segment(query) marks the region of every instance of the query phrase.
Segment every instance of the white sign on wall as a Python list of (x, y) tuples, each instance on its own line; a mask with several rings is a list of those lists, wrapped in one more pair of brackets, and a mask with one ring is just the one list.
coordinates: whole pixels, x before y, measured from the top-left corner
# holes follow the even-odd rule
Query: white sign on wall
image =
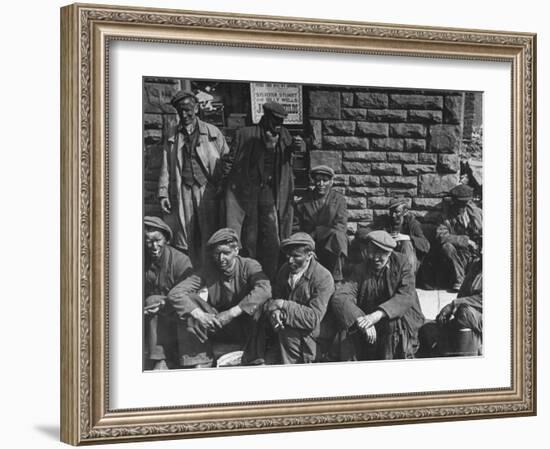
[(258, 123), (263, 113), (263, 104), (270, 101), (276, 102), (284, 106), (288, 114), (285, 120), (284, 124), (302, 124), (303, 117), (302, 87), (300, 84), (280, 83), (250, 83), (251, 98), (252, 118), (253, 123)]

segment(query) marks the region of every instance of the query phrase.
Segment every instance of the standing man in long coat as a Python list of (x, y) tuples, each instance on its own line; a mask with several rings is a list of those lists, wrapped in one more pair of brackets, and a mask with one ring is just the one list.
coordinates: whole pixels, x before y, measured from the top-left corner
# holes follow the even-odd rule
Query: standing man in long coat
[(224, 160), (224, 173), (227, 178), (226, 205), (226, 225), (236, 230), (241, 239), (243, 247), (249, 257), (257, 259), (270, 279), (274, 279), (278, 265), (280, 241), (291, 235), (293, 219), (292, 197), (294, 188), (292, 165), (292, 146), (293, 140), (287, 129), (282, 125), (287, 113), (282, 105), (274, 102), (268, 102), (263, 105), (264, 114), (258, 124), (242, 128), (237, 131), (230, 153)]
[(344, 196), (332, 188), (334, 175), (333, 169), (323, 164), (310, 169), (310, 175), (313, 181), (313, 190), (308, 190), (302, 199), (298, 201), (295, 207), (295, 217), (299, 230), (311, 235), (315, 242), (315, 251), (320, 263), (331, 272), (335, 281), (342, 281), (342, 271), (348, 251), (347, 228), (347, 204)]
[(165, 215), (165, 221), (171, 226), (174, 236), (173, 245), (188, 254), (196, 268), (200, 267), (205, 257), (206, 241), (221, 224), (219, 191), (222, 174), (221, 157), (230, 152), (225, 139), (219, 128), (200, 120), (197, 116), (200, 105), (192, 92), (180, 91), (173, 97), (171, 104), (177, 111), (179, 122), (174, 134), (170, 136), (165, 147), (159, 181), (158, 192), (161, 207)]
[(413, 269), (403, 255), (395, 252), (396, 242), (386, 231), (369, 231), (359, 230), (356, 236), (360, 243), (363, 262), (356, 266), (349, 278), (338, 286), (331, 303), (332, 311), (342, 331), (340, 360), (372, 360), (413, 358), (418, 348), (418, 331), (424, 322), (415, 286), (415, 279)]

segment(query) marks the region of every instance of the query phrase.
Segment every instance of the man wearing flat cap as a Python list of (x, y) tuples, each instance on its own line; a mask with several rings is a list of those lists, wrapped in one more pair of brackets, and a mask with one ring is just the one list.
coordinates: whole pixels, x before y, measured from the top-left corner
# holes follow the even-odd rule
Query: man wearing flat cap
[(192, 274), (192, 266), (189, 258), (185, 255), (171, 246), (172, 232), (170, 228), (161, 218), (147, 215), (144, 219), (144, 237), (145, 243), (144, 308), (145, 320), (144, 339), (146, 359), (145, 368), (160, 369), (172, 368), (177, 366), (177, 326), (168, 308), (158, 313), (165, 300), (166, 296), (172, 287), (187, 277)]
[(344, 196), (332, 188), (334, 175), (334, 170), (324, 164), (311, 168), (310, 173), (313, 183), (313, 189), (308, 191), (295, 205), (295, 220), (298, 229), (311, 235), (315, 242), (315, 249), (319, 262), (330, 271), (336, 281), (342, 280), (342, 269), (348, 252), (348, 242), (346, 234), (347, 228), (347, 204)]
[(459, 184), (450, 191), (452, 202), (449, 211), (442, 217), (442, 221), (436, 230), (436, 238), (440, 244), (444, 261), (449, 265), (451, 273), (451, 289), (455, 291), (459, 290), (464, 278), (467, 266), (479, 252), (479, 243), (482, 237), (482, 211), (473, 202), (473, 189), (467, 185)]
[(178, 126), (168, 139), (164, 149), (162, 165), (159, 178), (158, 195), (163, 213), (174, 234), (173, 245), (187, 253), (196, 267), (200, 266), (204, 259), (206, 242), (212, 233), (219, 227), (221, 219), (219, 189), (222, 176), (221, 157), (230, 151), (224, 137), (218, 128), (201, 120), (197, 116), (200, 105), (192, 92), (180, 91), (172, 99), (171, 104), (176, 109), (178, 117)]
[(405, 256), (413, 268), (415, 273), (418, 271), (421, 262), (430, 249), (430, 244), (423, 232), (421, 225), (409, 211), (409, 200), (400, 196), (399, 198), (392, 198), (389, 205), (386, 225), (386, 229), (396, 241), (396, 246), (395, 251), (405, 255)]
[(415, 279), (413, 269), (402, 254), (395, 252), (396, 243), (390, 234), (382, 230), (370, 231), (361, 228), (356, 234), (361, 250), (363, 261), (354, 267), (350, 275), (343, 283), (339, 284), (331, 302), (331, 309), (341, 330), (341, 345), (339, 358), (343, 361), (352, 360), (372, 360), (413, 358), (418, 348), (418, 331), (424, 321), (415, 287)]
[(308, 233), (299, 232), (282, 241), (281, 247), (286, 256), (287, 262), (280, 268), (273, 286), (273, 298), (264, 305), (264, 322), (268, 322), (270, 327), (277, 335), (277, 341), (281, 363), (287, 364), (304, 363), (311, 363), (319, 360), (319, 341), (321, 322), (327, 310), (328, 303), (334, 291), (334, 282), (329, 271), (316, 260), (314, 251), (315, 243)]
[[(199, 272), (191, 276), (173, 288), (165, 301), (174, 309), (182, 324), (179, 329), (180, 366), (185, 367), (211, 367), (214, 361), (213, 343), (232, 343), (244, 348), (248, 341), (255, 338), (257, 323), (261, 313), (262, 306), (271, 296), (271, 286), (259, 263), (255, 260), (239, 256), (239, 237), (233, 229), (223, 228), (214, 233), (207, 242), (210, 258), (209, 263), (205, 263)], [(201, 297), (201, 292), (206, 294), (206, 298)]]
[(293, 211), (291, 202), (294, 188), (292, 165), (292, 147), (293, 139), (287, 129), (282, 125), (287, 113), (282, 105), (274, 102), (268, 102), (263, 105), (264, 113), (258, 124), (239, 129), (236, 133), (230, 153), (224, 159), (224, 174), (227, 186), (226, 197), (226, 225), (236, 230), (242, 241), (243, 248), (248, 256), (257, 259), (270, 279), (274, 279), (278, 265), (280, 241), (290, 235), (293, 222)]

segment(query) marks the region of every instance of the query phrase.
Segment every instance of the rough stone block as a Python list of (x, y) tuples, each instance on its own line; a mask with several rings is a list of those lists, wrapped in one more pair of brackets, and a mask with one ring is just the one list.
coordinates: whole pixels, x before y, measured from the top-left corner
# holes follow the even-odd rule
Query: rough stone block
[(391, 94), (389, 104), (390, 108), (403, 109), (442, 109), (443, 105), (443, 96), (421, 95), (397, 94)]
[(169, 103), (179, 88), (177, 84), (154, 83), (144, 83), (143, 99), (144, 105), (144, 113), (175, 113), (174, 109)]
[(417, 187), (418, 181), (417, 176), (381, 176), (380, 181), (382, 186), (390, 187), (403, 188), (410, 188)]
[(430, 127), (430, 135), (429, 152), (447, 153), (456, 153), (459, 149), (461, 138), (461, 133), (460, 126), (456, 125), (434, 125)]
[(364, 138), (349, 136), (327, 136), (323, 138), (323, 148), (327, 150), (362, 150), (364, 151), (369, 149), (369, 138)]
[(310, 167), (314, 167), (318, 165), (326, 165), (332, 168), (337, 172), (340, 172), (342, 167), (342, 153), (338, 151), (310, 151)]
[(437, 154), (429, 153), (421, 153), (419, 154), (418, 155), (418, 162), (422, 164), (437, 164), (438, 160), (438, 156)]
[(358, 161), (367, 162), (381, 162), (386, 161), (386, 154), (388, 154), (384, 152), (362, 151), (344, 151), (343, 156), (344, 160)]
[(345, 190), (347, 189), (343, 186), (336, 186), (332, 189), (343, 195), (345, 195)]
[(317, 149), (318, 150), (322, 148), (322, 121), (320, 120), (309, 120), (310, 125), (312, 134), (312, 145), (313, 149)]
[(462, 120), (464, 100), (463, 95), (454, 95), (450, 96), (446, 96), (444, 100), (443, 117), (444, 123), (453, 124), (459, 124)]
[(389, 187), (387, 188), (386, 189), (386, 196), (395, 197), (415, 197), (418, 193), (417, 189), (415, 188), (403, 188)]
[(349, 185), (349, 177), (348, 175), (336, 174), (333, 179), (333, 185), (336, 186), (345, 186)]
[(359, 107), (370, 108), (388, 108), (388, 95), (383, 93), (363, 92), (359, 92), (355, 94), (355, 105)]
[(348, 210), (348, 220), (351, 221), (372, 221), (373, 217), (373, 213), (372, 210), (364, 209), (359, 209), (355, 210), (351, 209), (353, 210)]
[(309, 91), (309, 98), (310, 102), (309, 111), (309, 116), (312, 118), (340, 119), (340, 92), (324, 91)]
[(449, 192), (452, 188), (458, 184), (459, 178), (459, 174), (449, 174), (445, 175), (433, 174), (424, 174), (419, 177), (419, 193), (422, 195), (441, 196)]
[(380, 187), (380, 179), (378, 176), (362, 175), (351, 175), (349, 178), (349, 186), (368, 187)]
[(341, 135), (350, 136), (354, 135), (356, 125), (354, 121), (340, 120), (323, 120), (323, 131), (325, 135)]
[(378, 122), (402, 122), (406, 121), (407, 115), (407, 110), (377, 109), (368, 109), (367, 112), (367, 120)]
[(460, 171), (460, 162), (458, 154), (440, 154), (437, 167), (439, 172), (446, 173), (456, 173)]
[(442, 123), (443, 117), (442, 111), (426, 110), (410, 110), (408, 114), (408, 122), (419, 122), (429, 124), (435, 124)]
[(378, 208), (378, 209), (382, 208), (387, 209), (392, 199), (392, 197), (380, 196), (372, 196), (368, 198), (368, 207), (374, 209)]
[(371, 165), (370, 163), (358, 162), (351, 162), (347, 161), (349, 162), (343, 162), (342, 167), (342, 168), (345, 173), (362, 174), (369, 174), (371, 171)]
[(144, 140), (147, 145), (156, 144), (160, 143), (162, 140), (162, 130), (156, 129), (145, 129), (144, 132)]
[(162, 129), (163, 127), (163, 122), (162, 115), (160, 114), (144, 114), (144, 128), (147, 129)]
[(405, 151), (410, 152), (424, 152), (426, 149), (426, 140), (424, 139), (405, 139)]
[(375, 222), (379, 221), (383, 219), (388, 216), (388, 210), (386, 209), (373, 209), (373, 218)]
[(417, 209), (428, 210), (438, 210), (442, 209), (442, 198), (413, 198), (413, 208)]
[(353, 107), (354, 103), (354, 94), (351, 92), (344, 92), (342, 93), (341, 94), (342, 106), (345, 107), (349, 108)]
[(416, 175), (430, 173), (435, 173), (436, 169), (435, 165), (428, 165), (424, 164), (420, 165), (413, 165), (405, 164), (403, 167), (403, 174), (406, 175)]
[(367, 206), (367, 199), (364, 197), (350, 196), (346, 196), (346, 201), (348, 209), (365, 209)]
[(348, 187), (346, 190), (346, 194), (350, 196), (359, 196), (384, 195), (386, 191), (384, 188), (378, 187)]
[(402, 175), (402, 169), (401, 164), (391, 163), (371, 163), (371, 174), (388, 175)]
[(355, 234), (357, 230), (358, 222), (347, 222), (347, 234), (349, 235), (353, 235)]
[(426, 137), (426, 127), (422, 124), (412, 124), (401, 123), (397, 124), (390, 124), (390, 136), (393, 137), (422, 138)]
[(390, 162), (416, 163), (417, 161), (418, 163), (419, 155), (415, 153), (398, 153), (388, 152), (387, 155), (387, 160)]
[(404, 148), (404, 140), (396, 138), (373, 138), (371, 141), (371, 149), (377, 151), (375, 150), (382, 151), (402, 151)]
[(358, 122), (356, 130), (357, 135), (361, 136), (372, 137), (387, 137), (389, 133), (389, 125), (384, 123), (368, 122)]
[(366, 109), (356, 108), (342, 108), (342, 112), (341, 110), (343, 120), (344, 119), (355, 120), (365, 120), (366, 118)]

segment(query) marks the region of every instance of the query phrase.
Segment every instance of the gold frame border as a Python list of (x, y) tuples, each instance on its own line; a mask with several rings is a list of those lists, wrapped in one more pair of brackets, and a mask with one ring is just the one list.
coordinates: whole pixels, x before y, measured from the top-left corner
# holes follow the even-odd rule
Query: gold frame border
[[(529, 33), (427, 27), (219, 13), (75, 4), (61, 8), (61, 432), (62, 441), (75, 445), (97, 443), (303, 430), (527, 415), (536, 415), (536, 142), (536, 35)], [(204, 406), (134, 410), (108, 410), (107, 319), (108, 216), (107, 99), (106, 85), (108, 44), (111, 39), (167, 42), (191, 42), (216, 45), (425, 57), (509, 61), (512, 66), (512, 370), (511, 388), (344, 398), (330, 398)]]

